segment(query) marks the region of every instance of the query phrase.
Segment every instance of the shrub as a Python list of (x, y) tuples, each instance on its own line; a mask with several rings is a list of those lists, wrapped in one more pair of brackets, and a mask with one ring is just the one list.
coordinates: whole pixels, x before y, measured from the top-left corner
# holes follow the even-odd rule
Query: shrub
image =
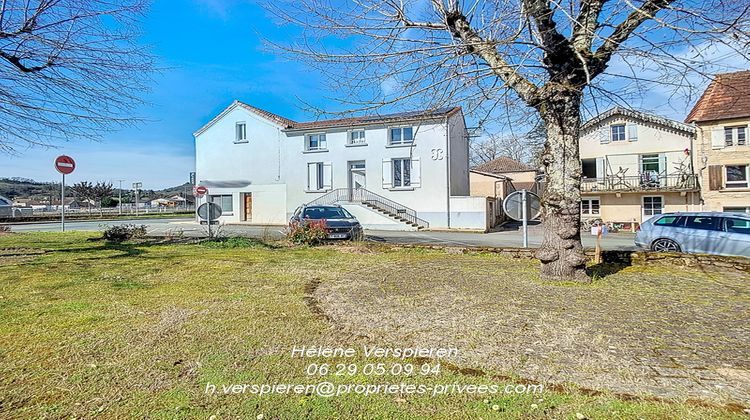
[(321, 219), (322, 220), (313, 220), (305, 222), (291, 222), (287, 231), (287, 239), (294, 244), (316, 245), (321, 243), (327, 239), (329, 232), (325, 220)]
[(105, 229), (103, 233), (103, 237), (106, 241), (119, 243), (128, 240), (136, 238), (141, 238), (146, 236), (147, 230), (146, 225), (124, 224), (125, 225), (110, 226)]

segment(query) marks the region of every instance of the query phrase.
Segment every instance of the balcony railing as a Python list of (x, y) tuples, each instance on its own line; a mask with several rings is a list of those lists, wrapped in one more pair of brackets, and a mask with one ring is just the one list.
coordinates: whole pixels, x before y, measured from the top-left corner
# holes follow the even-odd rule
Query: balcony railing
[(655, 173), (643, 173), (637, 176), (617, 176), (613, 175), (600, 178), (583, 178), (581, 188), (582, 192), (631, 192), (654, 191), (695, 191), (699, 190), (697, 175), (689, 174), (660, 175)]

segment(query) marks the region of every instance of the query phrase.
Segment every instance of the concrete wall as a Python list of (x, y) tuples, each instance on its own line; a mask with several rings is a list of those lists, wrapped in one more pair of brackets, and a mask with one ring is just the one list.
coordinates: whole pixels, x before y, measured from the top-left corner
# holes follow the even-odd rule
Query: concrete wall
[(504, 180), (493, 176), (486, 175), (472, 171), (469, 173), (470, 189), (470, 195), (480, 197), (494, 197), (503, 195), (503, 186), (505, 182)]
[(457, 113), (449, 118), (450, 166), (450, 196), (466, 196), (470, 195), (469, 173), (469, 155), (468, 134), (466, 130), (464, 117), (462, 113)]
[[(716, 129), (723, 130), (727, 126), (732, 127), (742, 125), (747, 126), (745, 135), (750, 136), (750, 119), (745, 118), (719, 121), (711, 123), (699, 124), (694, 154), (694, 166), (700, 175), (701, 191), (705, 210), (720, 211), (726, 207), (750, 207), (750, 188), (723, 188), (717, 191), (709, 191), (708, 165), (750, 165), (750, 137), (746, 141), (746, 145), (725, 147), (715, 149), (712, 145), (712, 132)], [(722, 168), (722, 177), (725, 177), (724, 168)], [(724, 186), (724, 178), (721, 185)]]
[(451, 214), (451, 228), (456, 229), (465, 229), (480, 230), (484, 231), (489, 228), (488, 224), (491, 217), (488, 217), (488, 207), (487, 198), (483, 197), (459, 196), (454, 196), (450, 198)]

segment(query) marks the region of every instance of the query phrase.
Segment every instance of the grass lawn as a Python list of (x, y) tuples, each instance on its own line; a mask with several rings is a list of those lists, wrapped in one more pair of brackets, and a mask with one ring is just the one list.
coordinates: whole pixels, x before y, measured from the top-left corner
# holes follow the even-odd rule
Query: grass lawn
[[(375, 334), (354, 334), (309, 309), (310, 284), (336, 285), (340, 294), (341, 279), (390, 267), (422, 267), (420, 282), (440, 275), (429, 269), (431, 263), (444, 264), (451, 256), (439, 251), (347, 247), (273, 248), (243, 240), (224, 244), (192, 244), (174, 245), (140, 244), (109, 245), (88, 239), (95, 233), (0, 234), (0, 418), (91, 418), (210, 418), (306, 418), (576, 418), (576, 412), (593, 419), (668, 419), (747, 418), (741, 412), (690, 403), (622, 399), (611, 394), (591, 395), (572, 386), (544, 390), (543, 394), (445, 395), (349, 395), (327, 398), (314, 395), (240, 395), (206, 394), (206, 385), (279, 383), (306, 384), (327, 380), (336, 385), (347, 383), (362, 384), (405, 383), (432, 386), (447, 384), (506, 385), (494, 376), (465, 374), (445, 368), (437, 375), (385, 376), (366, 375), (314, 377), (304, 373), (310, 363), (350, 364), (399, 363), (400, 359), (344, 358), (292, 358), (291, 349), (296, 345), (359, 348), (363, 345), (398, 346), (404, 343), (384, 341)], [(486, 263), (493, 255), (463, 255), (457, 263), (465, 267)], [(425, 311), (424, 305), (413, 305), (415, 311)], [(384, 330), (383, 337), (400, 336)], [(383, 317), (392, 321), (392, 314), (382, 313)]]

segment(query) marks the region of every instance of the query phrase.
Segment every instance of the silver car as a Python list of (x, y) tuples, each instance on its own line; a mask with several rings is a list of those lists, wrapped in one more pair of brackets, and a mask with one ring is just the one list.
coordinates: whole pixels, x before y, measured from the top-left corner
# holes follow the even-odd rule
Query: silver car
[(14, 215), (14, 210), (12, 206), (12, 202), (8, 199), (2, 196), (0, 196), (0, 217), (13, 217)]
[(686, 212), (684, 213), (667, 213), (655, 216), (641, 224), (640, 229), (635, 236), (635, 244), (641, 248), (662, 252), (678, 252), (750, 257), (750, 214), (721, 212)]

